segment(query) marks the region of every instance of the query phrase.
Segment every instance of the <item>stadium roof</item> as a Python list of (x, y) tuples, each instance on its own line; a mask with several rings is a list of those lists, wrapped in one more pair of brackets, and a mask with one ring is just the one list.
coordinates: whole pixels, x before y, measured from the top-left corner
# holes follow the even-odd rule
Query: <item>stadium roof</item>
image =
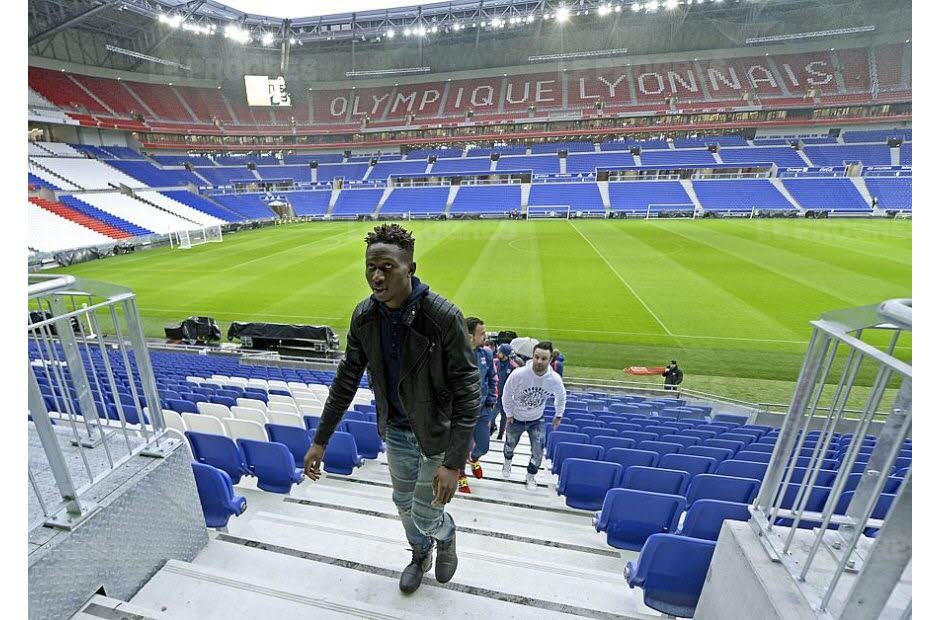
[[(336, 5), (327, 2), (313, 3), (306, 0), (279, 0), (273, 3), (268, 0), (229, 0), (223, 4), (240, 13), (292, 19), (336, 14)], [(345, 0), (342, 4), (343, 9), (348, 13), (416, 6), (424, 3), (412, 0)], [(185, 5), (189, 4), (189, 0), (176, 0), (167, 4)]]

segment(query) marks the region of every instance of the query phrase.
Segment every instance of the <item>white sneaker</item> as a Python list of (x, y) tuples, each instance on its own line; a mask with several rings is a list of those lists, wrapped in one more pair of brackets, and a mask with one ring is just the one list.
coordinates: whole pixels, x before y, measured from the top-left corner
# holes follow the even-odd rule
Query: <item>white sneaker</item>
[(504, 459), (504, 464), (502, 470), (502, 477), (505, 479), (509, 479), (511, 476), (511, 460), (507, 459)]
[(531, 491), (537, 490), (538, 486), (537, 480), (534, 474), (527, 473), (526, 478), (526, 488)]

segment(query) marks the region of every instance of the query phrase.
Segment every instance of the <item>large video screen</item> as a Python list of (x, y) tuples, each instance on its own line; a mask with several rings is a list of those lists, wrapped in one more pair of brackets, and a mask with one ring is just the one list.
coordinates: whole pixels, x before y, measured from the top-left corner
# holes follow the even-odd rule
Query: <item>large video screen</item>
[(282, 106), (291, 107), (291, 102), (284, 78), (280, 76), (273, 78), (266, 76), (255, 76), (245, 75), (245, 81), (246, 93), (248, 105), (261, 107)]

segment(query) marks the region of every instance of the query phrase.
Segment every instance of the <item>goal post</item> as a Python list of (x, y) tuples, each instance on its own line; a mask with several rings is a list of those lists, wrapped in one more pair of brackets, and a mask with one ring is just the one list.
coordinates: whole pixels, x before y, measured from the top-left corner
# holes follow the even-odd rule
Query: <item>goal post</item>
[(570, 219), (570, 205), (540, 205), (538, 206), (528, 206), (526, 210), (526, 219), (538, 220), (549, 219)]
[(172, 232), (170, 235), (171, 246), (181, 249), (189, 249), (198, 245), (202, 245), (206, 243), (222, 242), (222, 234), (220, 225), (212, 225), (212, 226)]
[[(646, 219), (658, 218), (660, 213), (667, 212), (691, 212), (690, 219), (695, 219), (696, 208), (694, 204), (672, 203), (648, 203), (646, 213)], [(675, 216), (674, 219), (681, 216)]]

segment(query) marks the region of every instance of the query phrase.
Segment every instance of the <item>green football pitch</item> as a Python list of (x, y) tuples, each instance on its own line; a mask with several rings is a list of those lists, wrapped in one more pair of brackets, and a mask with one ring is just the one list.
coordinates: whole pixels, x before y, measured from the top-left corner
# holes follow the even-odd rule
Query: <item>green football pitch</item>
[[(809, 321), (830, 310), (871, 304), (895, 297), (912, 296), (912, 222), (899, 220), (741, 220), (594, 220), (405, 222), (416, 238), (417, 276), (469, 314), (484, 318), (489, 330), (510, 329), (522, 335), (551, 340), (566, 355), (566, 376), (624, 379), (624, 366), (658, 366), (676, 358), (687, 375), (685, 386), (762, 402), (786, 402), (799, 369), (810, 331)], [(331, 325), (343, 339), (352, 308), (370, 293), (364, 278), (364, 235), (374, 223), (318, 222), (271, 227), (225, 236), (224, 242), (183, 250), (164, 248), (82, 264), (63, 270), (75, 275), (127, 286), (137, 293), (147, 336), (162, 337), (163, 326), (193, 315), (210, 315), (222, 322), (223, 334), (232, 320)], [(900, 355), (910, 357), (910, 340), (901, 342)]]

